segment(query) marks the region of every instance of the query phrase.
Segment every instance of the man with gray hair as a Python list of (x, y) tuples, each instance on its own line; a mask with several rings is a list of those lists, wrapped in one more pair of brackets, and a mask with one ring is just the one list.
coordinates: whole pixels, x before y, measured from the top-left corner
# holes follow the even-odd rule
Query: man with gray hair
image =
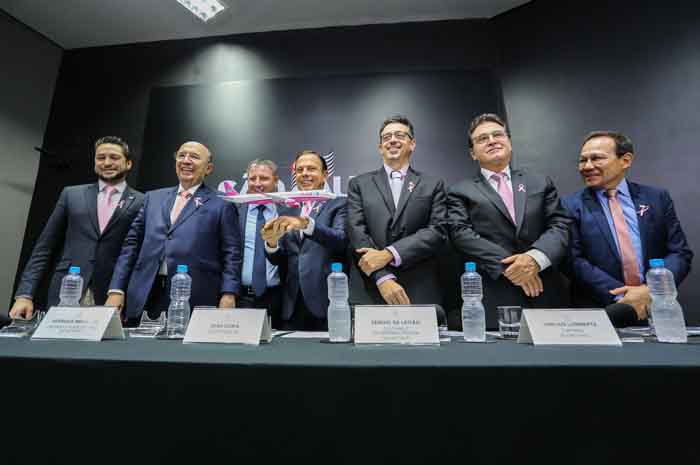
[[(243, 260), (241, 276), (242, 284), (238, 307), (243, 308), (266, 308), (273, 321), (273, 327), (278, 321), (282, 303), (282, 295), (280, 283), (280, 267), (274, 265), (268, 261), (265, 255), (264, 242), (260, 233), (264, 224), (278, 216), (276, 205), (271, 203), (268, 204), (242, 204), (238, 208)], [(279, 179), (275, 162), (265, 159), (254, 159), (249, 164), (247, 170), (248, 193), (267, 193), (277, 191)]]

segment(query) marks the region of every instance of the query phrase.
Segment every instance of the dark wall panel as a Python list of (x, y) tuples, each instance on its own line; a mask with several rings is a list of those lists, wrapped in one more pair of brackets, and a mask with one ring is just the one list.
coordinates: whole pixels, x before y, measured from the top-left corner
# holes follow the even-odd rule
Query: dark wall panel
[[(574, 7), (565, 2), (539, 0), (492, 20), (492, 32), (499, 37), (503, 60), (500, 73), (518, 164), (530, 166), (553, 176), (562, 193), (571, 193), (583, 187), (575, 165), (586, 132), (599, 129), (619, 130), (629, 135), (635, 143), (637, 158), (629, 176), (634, 181), (669, 188), (687, 236), (696, 253), (700, 251), (700, 220), (697, 215), (699, 195), (697, 184), (700, 162), (696, 147), (700, 124), (698, 113), (700, 106), (700, 6), (692, 2), (589, 1)], [(691, 323), (700, 324), (700, 310), (695, 303), (700, 299), (700, 274), (692, 271), (680, 290), (680, 300)]]

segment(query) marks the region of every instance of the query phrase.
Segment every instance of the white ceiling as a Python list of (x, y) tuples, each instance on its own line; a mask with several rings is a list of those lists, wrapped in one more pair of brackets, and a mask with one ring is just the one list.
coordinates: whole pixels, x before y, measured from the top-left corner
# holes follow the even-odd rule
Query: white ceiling
[(206, 24), (200, 21), (174, 0), (0, 0), (0, 8), (30, 27), (66, 49), (166, 40), (269, 31), (339, 26), (471, 18), (489, 18), (525, 3), (530, 0), (221, 0), (228, 6), (227, 10)]

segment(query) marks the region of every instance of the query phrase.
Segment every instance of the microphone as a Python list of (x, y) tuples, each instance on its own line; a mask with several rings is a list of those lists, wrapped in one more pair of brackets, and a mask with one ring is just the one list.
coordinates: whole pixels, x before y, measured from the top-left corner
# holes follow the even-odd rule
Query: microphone
[(628, 304), (620, 303), (614, 303), (605, 307), (605, 310), (614, 327), (617, 328), (639, 325), (640, 321), (634, 308), (634, 307)]

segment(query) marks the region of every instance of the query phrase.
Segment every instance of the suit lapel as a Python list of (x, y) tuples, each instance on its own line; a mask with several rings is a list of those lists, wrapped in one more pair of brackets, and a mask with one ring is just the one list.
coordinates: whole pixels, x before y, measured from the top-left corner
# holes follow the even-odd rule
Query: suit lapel
[(172, 228), (170, 217), (170, 213), (174, 205), (175, 200), (178, 190), (179, 186), (175, 186), (167, 195), (167, 201), (163, 203), (162, 210), (164, 224), (168, 225), (168, 229)]
[(377, 187), (388, 209), (393, 217), (396, 208), (394, 204), (393, 198), (388, 181), (387, 177), (386, 172), (383, 167), (374, 173), (373, 180)]
[(245, 241), (246, 229), (247, 217), (249, 209), (249, 205), (245, 204), (240, 207), (239, 213), (239, 218), (240, 236), (244, 242)]
[(508, 212), (506, 207), (500, 196), (492, 187), (480, 172), (479, 175), (474, 179), (474, 183), (477, 188), (483, 195), (489, 199), (505, 218), (515, 227), (513, 220)]
[(583, 202), (586, 207), (591, 213), (600, 231), (601, 232), (614, 256), (620, 262), (619, 254), (606, 217), (602, 207), (599, 202), (595, 194), (591, 189), (586, 188), (582, 196)]
[(646, 264), (649, 258), (648, 251), (648, 241), (649, 219), (650, 215), (646, 214), (649, 207), (650, 203), (644, 192), (640, 189), (638, 185), (634, 183), (628, 182), (629, 191), (637, 213), (637, 218), (642, 248), (643, 258), (642, 269), (647, 270)]
[[(392, 226), (398, 220), (406, 206), (414, 190), (419, 184), (421, 179), (416, 172), (409, 167), (402, 188), (398, 204), (392, 220)], [(388, 187), (388, 180), (387, 185)]]
[(196, 211), (199, 208), (205, 203), (210, 200), (211, 191), (203, 184), (202, 184), (186, 204), (176, 221), (171, 227), (171, 231), (177, 228), (190, 218)]
[(511, 183), (513, 191), (515, 215), (516, 217), (516, 235), (518, 234), (522, 226), (524, 219), (524, 214), (526, 210), (527, 202), (527, 186), (526, 177), (523, 172), (517, 171), (511, 171)]
[(93, 226), (95, 232), (98, 237), (100, 234), (97, 206), (98, 185), (99, 184), (95, 183), (88, 186), (84, 191), (85, 196), (85, 200), (87, 207), (88, 215)]
[(128, 210), (133, 202), (135, 197), (127, 186), (122, 194), (114, 211), (106, 227), (102, 234), (106, 234), (113, 225), (117, 222), (124, 212)]

